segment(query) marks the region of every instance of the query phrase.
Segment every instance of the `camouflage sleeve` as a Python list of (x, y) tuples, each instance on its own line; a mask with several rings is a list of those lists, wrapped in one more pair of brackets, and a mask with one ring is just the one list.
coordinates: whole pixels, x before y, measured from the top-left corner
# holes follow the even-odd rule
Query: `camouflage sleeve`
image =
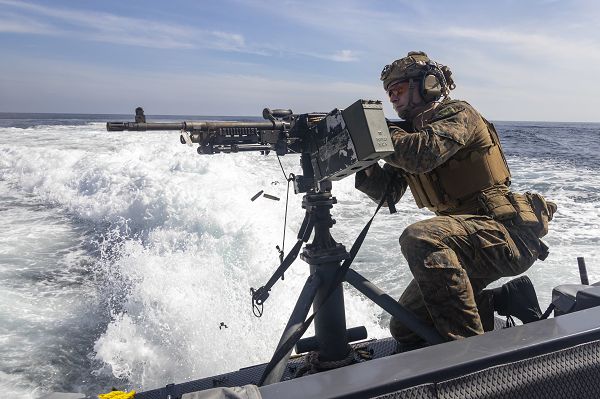
[(364, 170), (357, 172), (355, 178), (355, 187), (359, 190), (366, 194), (374, 201), (378, 203), (384, 195), (390, 181), (392, 185), (390, 189), (393, 202), (397, 203), (403, 195), (407, 187), (407, 183), (400, 170), (391, 166), (392, 165), (385, 164), (383, 168), (376, 164), (371, 175), (367, 176)]
[(466, 144), (470, 140), (472, 133), (472, 120), (479, 115), (468, 104), (461, 102), (455, 102), (450, 104), (441, 104), (434, 114), (432, 120), (421, 129), (414, 133), (409, 133), (399, 128), (392, 129), (391, 134), (396, 152), (385, 159), (389, 163), (410, 173), (427, 173), (445, 162)]

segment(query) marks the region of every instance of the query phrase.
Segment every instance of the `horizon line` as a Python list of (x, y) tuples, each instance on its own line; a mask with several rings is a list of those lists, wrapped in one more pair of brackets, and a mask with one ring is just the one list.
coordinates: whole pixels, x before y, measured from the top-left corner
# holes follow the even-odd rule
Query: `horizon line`
[[(8, 114), (27, 115), (96, 115), (100, 116), (105, 115), (113, 115), (118, 116), (129, 115), (133, 116), (133, 113), (93, 113), (71, 112), (22, 112), (0, 111), (0, 116)], [(178, 117), (191, 116), (199, 118), (206, 117), (225, 117), (229, 118), (233, 117), (246, 118), (250, 118), (263, 117), (260, 115), (208, 115), (180, 114), (146, 114), (146, 118), (151, 116), (156, 117)], [(535, 123), (539, 122), (546, 123), (577, 123), (600, 124), (600, 121), (593, 121), (545, 120), (519, 120), (497, 119), (491, 119), (492, 122), (516, 122)], [(393, 121), (400, 120), (399, 118), (389, 118), (385, 117)]]

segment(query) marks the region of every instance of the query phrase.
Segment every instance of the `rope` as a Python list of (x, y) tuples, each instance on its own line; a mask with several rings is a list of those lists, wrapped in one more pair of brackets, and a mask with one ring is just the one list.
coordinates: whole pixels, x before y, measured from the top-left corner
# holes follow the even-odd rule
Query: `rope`
[(278, 154), (277, 157), (279, 164), (284, 176), (284, 179), (288, 180), (287, 179), (287, 174), (286, 174), (281, 162), (280, 157)]
[(136, 392), (137, 391), (133, 390), (129, 392), (119, 391), (114, 391), (107, 393), (103, 394), (99, 394), (98, 397), (100, 399), (133, 399), (135, 395)]
[(290, 182), (294, 180), (295, 176), (293, 173), (289, 173), (289, 178), (284, 169), (280, 158), (278, 154), (277, 157), (281, 169), (284, 176), (284, 178), (287, 182), (286, 203), (285, 208), (284, 223), (283, 232), (282, 247), (281, 251), (285, 253), (285, 240), (287, 220), (288, 208), (289, 198), (289, 194)]
[(289, 194), (290, 182), (294, 180), (295, 176), (293, 173), (290, 173), (290, 177), (286, 179), (287, 181), (286, 203), (285, 207), (284, 222), (283, 232), (282, 247), (282, 252), (285, 252), (285, 240), (287, 221), (288, 208), (289, 200)]
[(295, 372), (294, 378), (317, 373), (321, 371), (329, 370), (346, 366), (355, 363), (360, 363), (372, 359), (373, 354), (372, 350), (362, 349), (351, 349), (346, 357), (340, 360), (334, 361), (320, 361), (318, 357), (320, 353), (316, 352), (309, 352), (305, 357), (304, 365)]
[(263, 302), (259, 303), (255, 302), (254, 295), (256, 291), (252, 288), (250, 288), (251, 298), (251, 304), (253, 315), (258, 318), (262, 317), (264, 309), (264, 307)]
[(540, 320), (544, 320), (547, 319), (555, 308), (555, 306), (552, 302), (548, 307), (547, 309), (544, 313), (540, 318)]
[(254, 315), (261, 318), (264, 301), (269, 297), (269, 292), (278, 279), (283, 276), (285, 271), (290, 267), (297, 257), (304, 242), (307, 242), (311, 235), (314, 227), (313, 216), (307, 211), (303, 220), (298, 236), (298, 240), (292, 249), (281, 263), (275, 272), (264, 286), (259, 287), (258, 289), (250, 288), (251, 297)]

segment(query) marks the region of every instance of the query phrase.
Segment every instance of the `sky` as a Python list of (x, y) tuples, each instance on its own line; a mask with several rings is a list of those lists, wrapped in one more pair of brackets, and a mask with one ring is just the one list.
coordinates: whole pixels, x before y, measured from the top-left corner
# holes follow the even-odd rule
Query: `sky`
[(457, 86), (450, 97), (466, 100), (491, 120), (600, 122), (600, 28), (600, 1), (502, 0), (491, 1), (323, 0), (237, 0), (199, 1), (85, 0), (25, 1), (0, 0), (0, 112), (132, 113), (136, 106), (143, 106), (147, 114), (202, 115), (261, 115), (263, 107), (290, 108), (298, 113), (344, 108), (360, 98), (384, 100), (386, 116), (395, 116), (379, 80), (383, 66), (415, 49), (425, 51), (432, 59), (450, 67)]

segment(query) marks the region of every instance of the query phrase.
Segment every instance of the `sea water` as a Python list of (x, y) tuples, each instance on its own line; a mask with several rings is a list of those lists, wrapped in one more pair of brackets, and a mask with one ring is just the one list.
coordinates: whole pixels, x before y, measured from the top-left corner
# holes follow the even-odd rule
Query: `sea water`
[[(179, 144), (178, 132), (106, 132), (103, 121), (131, 119), (118, 115), (0, 114), (0, 391), (7, 397), (36, 398), (50, 391), (100, 393), (113, 388), (145, 390), (229, 371), (269, 360), (308, 274), (308, 266), (298, 259), (273, 288), (261, 318), (253, 317), (249, 289), (263, 285), (278, 265), (277, 245), (282, 246), (287, 184), (276, 156), (246, 153), (199, 156), (194, 148)], [(542, 308), (548, 307), (552, 288), (561, 283), (579, 283), (576, 257), (585, 256), (591, 281), (600, 281), (600, 263), (596, 250), (600, 241), (600, 124), (563, 123), (496, 122), (513, 175), (513, 188), (517, 191), (537, 191), (558, 204), (558, 212), (544, 241), (552, 248), (549, 258), (535, 263), (528, 273), (536, 286)], [(378, 215), (352, 267), (393, 296), (398, 297), (412, 277), (399, 250), (398, 237), (407, 225), (432, 216), (428, 211), (416, 208), (409, 191), (398, 205), (398, 213), (390, 215), (384, 208)], [(355, 189), (352, 177), (333, 184), (333, 193), (338, 201), (332, 212), (337, 222), (331, 234), (349, 248), (376, 208), (374, 203)], [(370, 337), (388, 337), (388, 315), (352, 289), (346, 288), (347, 326), (366, 325)], [(290, 192), (284, 249), (292, 247), (303, 217), (301, 197)], [(287, 155), (280, 159), (285, 173), (300, 173), (299, 156)], [(251, 198), (261, 190), (281, 199)], [(156, 121), (188, 120), (190, 117), (152, 117)]]

